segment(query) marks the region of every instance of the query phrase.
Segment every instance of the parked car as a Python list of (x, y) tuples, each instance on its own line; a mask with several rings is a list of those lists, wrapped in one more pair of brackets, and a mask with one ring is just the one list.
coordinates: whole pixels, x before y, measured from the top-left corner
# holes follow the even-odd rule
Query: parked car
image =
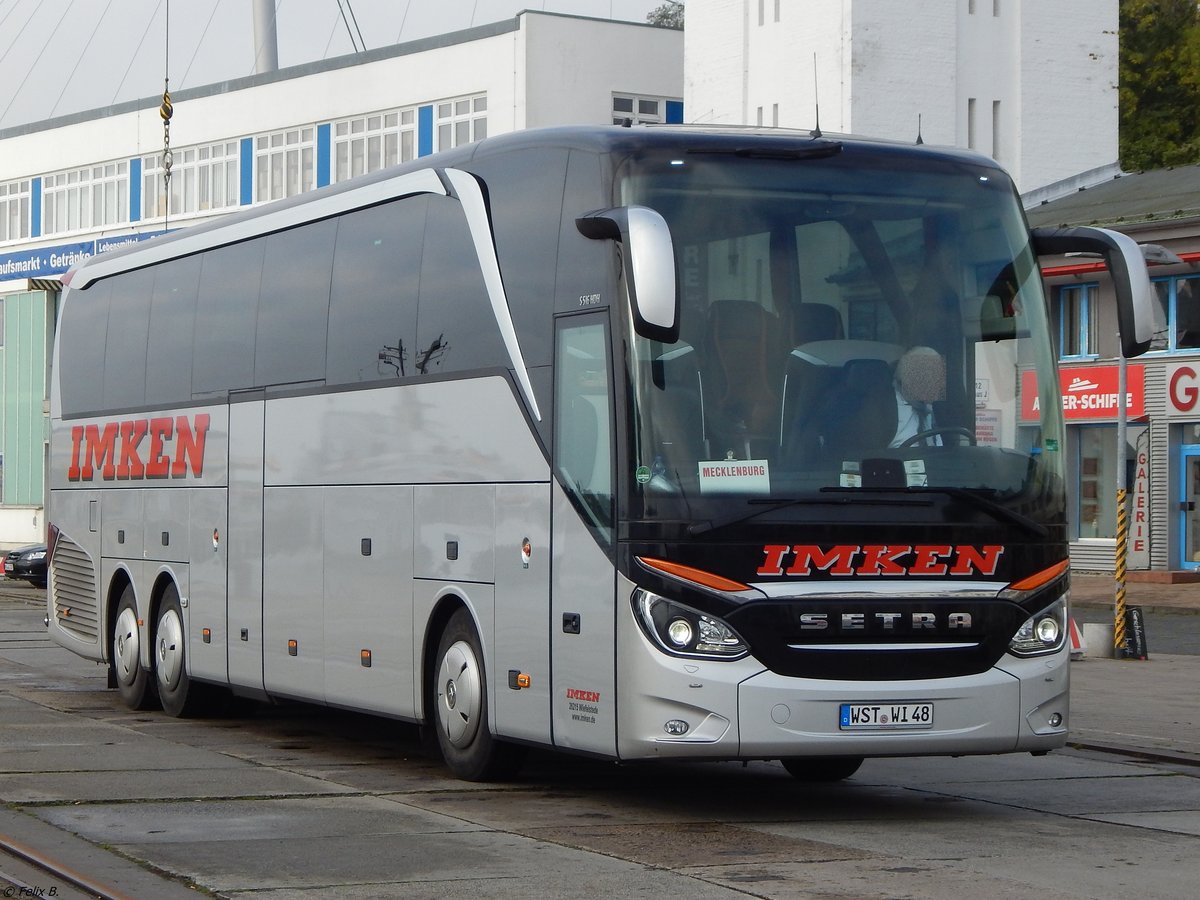
[(47, 583), (47, 547), (44, 543), (25, 547), (10, 551), (4, 558), (4, 573), (7, 578), (25, 580), (38, 587), (45, 587)]

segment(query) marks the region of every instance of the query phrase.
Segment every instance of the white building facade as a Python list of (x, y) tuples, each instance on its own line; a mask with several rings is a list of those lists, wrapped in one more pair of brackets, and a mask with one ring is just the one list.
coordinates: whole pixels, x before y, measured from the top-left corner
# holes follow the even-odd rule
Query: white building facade
[(173, 158), (168, 202), (163, 176), (164, 130), (157, 97), (0, 132), (0, 549), (43, 540), (48, 372), (59, 277), (85, 256), (236, 210), (311, 190), (390, 165), (509, 131), (561, 124), (683, 121), (683, 33), (647, 25), (525, 11), (510, 20), (322, 62), (174, 93), (169, 139)]
[(687, 7), (684, 98), (689, 120), (697, 123), (762, 125), (812, 129), (818, 122), (823, 131), (916, 141), (975, 149), (993, 157), (1011, 173), (1023, 193), (1116, 162), (1118, 155), (1118, 0), (801, 0), (692, 0)]

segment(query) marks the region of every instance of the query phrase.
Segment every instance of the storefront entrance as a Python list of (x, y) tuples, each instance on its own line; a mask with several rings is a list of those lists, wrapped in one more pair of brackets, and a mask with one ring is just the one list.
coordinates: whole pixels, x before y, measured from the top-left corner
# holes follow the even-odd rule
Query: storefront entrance
[(1184, 569), (1200, 570), (1200, 444), (1186, 444), (1181, 446), (1182, 475), (1181, 480), (1181, 495), (1179, 500), (1181, 545), (1180, 560), (1180, 567)]

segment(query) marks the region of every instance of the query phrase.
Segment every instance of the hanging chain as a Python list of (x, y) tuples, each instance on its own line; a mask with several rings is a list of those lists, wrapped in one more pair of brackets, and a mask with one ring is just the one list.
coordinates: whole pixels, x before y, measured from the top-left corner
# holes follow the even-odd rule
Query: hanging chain
[(162, 119), (164, 132), (162, 161), (164, 192), (164, 230), (168, 230), (171, 194), (170, 183), (172, 175), (173, 155), (170, 144), (170, 122), (174, 111), (169, 90), (169, 28), (170, 2), (167, 0), (166, 11), (164, 42), (164, 91), (159, 112)]
[(162, 158), (163, 179), (165, 199), (164, 204), (164, 229), (166, 228), (169, 215), (170, 197), (170, 183), (172, 175), (173, 155), (170, 144), (170, 123), (173, 112), (173, 106), (169, 91), (169, 79), (165, 79), (163, 98), (159, 111), (163, 122), (164, 135), (163, 139), (164, 147)]

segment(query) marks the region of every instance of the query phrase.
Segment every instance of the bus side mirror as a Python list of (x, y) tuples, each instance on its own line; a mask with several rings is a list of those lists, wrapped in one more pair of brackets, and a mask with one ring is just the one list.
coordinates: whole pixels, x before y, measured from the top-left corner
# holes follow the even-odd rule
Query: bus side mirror
[(1153, 335), (1153, 293), (1141, 248), (1130, 236), (1115, 231), (1085, 226), (1059, 228), (1045, 227), (1033, 229), (1031, 236), (1033, 249), (1036, 255), (1055, 255), (1075, 252), (1096, 253), (1104, 257), (1111, 277), (1117, 300), (1118, 325), (1123, 354), (1127, 359), (1148, 351)]
[(675, 261), (672, 237), (665, 219), (656, 211), (643, 206), (629, 206), (591, 212), (575, 220), (581, 234), (590, 239), (613, 239), (621, 242), (626, 276), (636, 332), (643, 337), (669, 344), (676, 343), (679, 333), (679, 302), (676, 289)]

